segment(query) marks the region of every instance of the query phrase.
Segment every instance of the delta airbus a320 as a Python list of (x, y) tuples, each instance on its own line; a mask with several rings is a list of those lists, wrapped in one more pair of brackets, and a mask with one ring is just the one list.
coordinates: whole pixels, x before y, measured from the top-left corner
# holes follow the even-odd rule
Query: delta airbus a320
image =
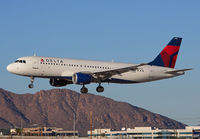
[(7, 66), (7, 70), (12, 73), (23, 76), (27, 76), (30, 77), (30, 81), (29, 88), (33, 88), (34, 78), (38, 77), (39, 78), (49, 78), (50, 85), (56, 87), (60, 87), (65, 86), (69, 84), (75, 84), (82, 85), (82, 88), (80, 90), (81, 93), (87, 93), (88, 89), (84, 86), (91, 83), (96, 83), (99, 85), (96, 89), (97, 92), (103, 92), (104, 90), (102, 83), (116, 83), (123, 84), (140, 83), (170, 78), (182, 75), (188, 70), (192, 69), (174, 69), (179, 50), (181, 44), (182, 38), (174, 37), (155, 59), (152, 62), (139, 64), (129, 64), (125, 63), (105, 62), (99, 61), (81, 60), (62, 58), (50, 57), (36, 56), (32, 56), (22, 57), (18, 59), (13, 63), (12, 63)]

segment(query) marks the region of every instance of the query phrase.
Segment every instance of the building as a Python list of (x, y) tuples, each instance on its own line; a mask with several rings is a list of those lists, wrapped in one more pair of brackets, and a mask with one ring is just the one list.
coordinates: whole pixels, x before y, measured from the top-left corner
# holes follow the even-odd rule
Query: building
[[(200, 138), (200, 126), (188, 126), (184, 128), (186, 129), (163, 129), (148, 127), (136, 127), (133, 129), (129, 128), (125, 129), (124, 127), (121, 131), (119, 131), (108, 129), (96, 129), (92, 131), (92, 135), (94, 137), (98, 138), (99, 136), (103, 137), (116, 138), (128, 138), (126, 137), (131, 138)], [(91, 131), (88, 131), (88, 136), (90, 136), (91, 135)]]
[(10, 134), (15, 135), (17, 135), (17, 130), (15, 129), (10, 129)]
[[(23, 128), (22, 131), (22, 135), (29, 136), (78, 136), (78, 131), (66, 131), (61, 128), (51, 127), (38, 127), (34, 128)], [(11, 135), (16, 135), (17, 133), (16, 129), (12, 129), (9, 131), (13, 134)]]
[(7, 135), (11, 134), (10, 133), (10, 130), (8, 129), (0, 129), (0, 136)]

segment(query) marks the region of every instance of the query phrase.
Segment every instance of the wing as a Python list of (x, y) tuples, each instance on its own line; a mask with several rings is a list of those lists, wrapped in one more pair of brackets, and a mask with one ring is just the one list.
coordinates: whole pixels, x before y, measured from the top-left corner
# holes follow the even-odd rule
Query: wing
[(98, 72), (91, 73), (91, 74), (95, 79), (100, 80), (102, 81), (107, 79), (114, 75), (121, 75), (123, 73), (130, 71), (134, 71), (139, 67), (146, 65), (149, 65), (145, 63), (144, 64), (140, 64), (138, 65), (126, 67), (122, 68), (109, 70)]
[(184, 73), (186, 71), (192, 70), (192, 68), (188, 69), (183, 69), (170, 71), (164, 72), (170, 74), (175, 74)]

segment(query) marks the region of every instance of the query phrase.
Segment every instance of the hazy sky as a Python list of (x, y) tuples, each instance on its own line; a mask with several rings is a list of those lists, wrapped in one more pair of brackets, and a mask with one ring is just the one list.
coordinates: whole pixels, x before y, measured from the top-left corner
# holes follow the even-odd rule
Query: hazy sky
[[(35, 53), (40, 56), (49, 56), (98, 60), (137, 63), (149, 62), (154, 59), (173, 36), (183, 37), (181, 48), (177, 61), (176, 68), (194, 68), (194, 70), (188, 72), (183, 76), (175, 78), (153, 82), (140, 84), (121, 85), (117, 84), (104, 85), (105, 91), (102, 95), (113, 99), (119, 101), (127, 102), (137, 106), (142, 107), (155, 113), (161, 114), (182, 122), (192, 125), (200, 124), (200, 66), (199, 62), (200, 58), (200, 0), (169, 0), (165, 1), (157, 0), (119, 0), (101, 0), (97, 1), (91, 0), (75, 0), (71, 1), (63, 0), (56, 1), (48, 0), (20, 0), (16, 1), (8, 0), (0, 0), (0, 49), (0, 87), (16, 93), (33, 93), (37, 91), (54, 88), (49, 85), (48, 79), (35, 79), (35, 89), (28, 89), (29, 78), (17, 76), (6, 72), (6, 66), (19, 57), (32, 55)], [(86, 85), (91, 93), (98, 94), (95, 89), (98, 84)], [(77, 91), (82, 87), (78, 85), (71, 85), (63, 88), (68, 88)]]

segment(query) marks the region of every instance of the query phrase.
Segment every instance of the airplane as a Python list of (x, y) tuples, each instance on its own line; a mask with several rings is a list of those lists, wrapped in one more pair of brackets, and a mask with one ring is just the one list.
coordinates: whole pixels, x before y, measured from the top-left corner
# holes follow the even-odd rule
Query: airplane
[(65, 86), (71, 84), (75, 84), (82, 85), (82, 88), (80, 90), (81, 93), (87, 93), (88, 89), (84, 86), (91, 83), (96, 83), (99, 85), (96, 89), (97, 92), (104, 92), (104, 87), (100, 84), (105, 83), (117, 83), (122, 84), (141, 83), (170, 78), (182, 75), (187, 71), (193, 69), (175, 69), (175, 65), (182, 40), (183, 39), (178, 37), (174, 37), (166, 46), (154, 60), (148, 63), (134, 64), (123, 63), (109, 62), (98, 61), (84, 60), (72, 59), (52, 57), (36, 56), (28, 56), (19, 58), (14, 62), (7, 66), (7, 70), (12, 73), (17, 75), (26, 76), (30, 77), (30, 84), (27, 86), (32, 89), (33, 87), (34, 78), (49, 78), (49, 82), (51, 86), (58, 87)]

